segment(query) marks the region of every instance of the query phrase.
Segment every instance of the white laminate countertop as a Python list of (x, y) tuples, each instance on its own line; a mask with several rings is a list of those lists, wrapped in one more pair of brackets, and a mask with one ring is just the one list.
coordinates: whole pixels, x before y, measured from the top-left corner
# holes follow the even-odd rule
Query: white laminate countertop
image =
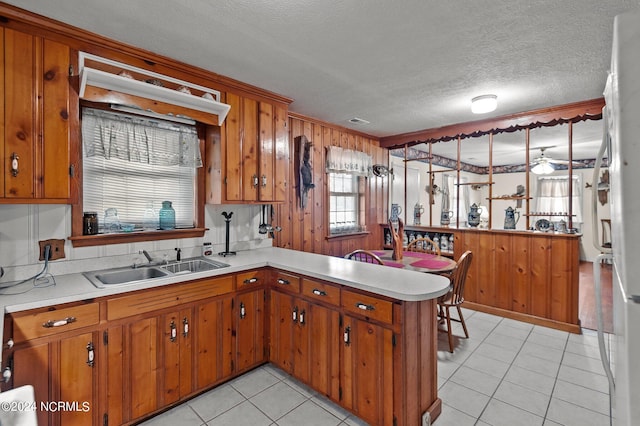
[[(441, 276), (396, 268), (353, 261), (341, 258), (286, 249), (271, 247), (237, 252), (236, 256), (224, 257), (215, 256), (211, 258), (231, 266), (215, 270), (157, 278), (147, 282), (103, 288), (97, 288), (81, 273), (55, 276), (56, 285), (51, 287), (33, 288), (31, 281), (9, 289), (0, 290), (0, 308), (4, 314), (82, 300), (96, 298), (196, 279), (228, 274), (268, 266), (294, 273), (301, 274), (404, 301), (416, 301), (433, 299), (446, 293), (449, 287), (449, 279)], [(4, 327), (0, 327), (0, 337), (1, 347), (5, 346), (3, 331)]]

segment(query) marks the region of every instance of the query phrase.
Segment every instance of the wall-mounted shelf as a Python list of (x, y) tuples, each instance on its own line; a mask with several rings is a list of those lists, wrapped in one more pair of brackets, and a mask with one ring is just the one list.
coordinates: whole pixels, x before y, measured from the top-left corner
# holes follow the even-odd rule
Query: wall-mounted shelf
[(520, 196), (503, 196), (499, 197), (493, 197), (485, 198), (488, 200), (528, 200), (532, 199), (532, 197)]
[(572, 216), (570, 217), (574, 217), (577, 215), (570, 215), (567, 213), (551, 213), (537, 212), (533, 212), (528, 214), (523, 214), (523, 216), (538, 217), (567, 217)]
[(80, 87), (79, 96), (84, 99), (88, 86), (126, 94), (140, 98), (153, 100), (167, 104), (203, 112), (217, 116), (219, 126), (223, 123), (231, 106), (220, 102), (220, 92), (213, 89), (198, 85), (143, 69), (83, 52), (80, 52), (79, 57)]
[(461, 186), (468, 185), (472, 185), (487, 186), (495, 184), (495, 182), (462, 182), (460, 183), (455, 183), (455, 185)]

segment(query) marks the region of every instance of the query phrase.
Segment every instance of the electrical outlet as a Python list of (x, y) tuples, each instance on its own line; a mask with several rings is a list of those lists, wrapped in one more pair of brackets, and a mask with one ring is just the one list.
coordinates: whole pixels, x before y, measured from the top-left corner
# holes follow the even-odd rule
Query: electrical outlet
[(45, 249), (48, 244), (50, 247), (49, 256), (49, 260), (55, 260), (65, 258), (64, 247), (64, 239), (51, 239), (47, 240), (39, 241), (40, 253), (39, 260), (41, 261), (45, 260)]

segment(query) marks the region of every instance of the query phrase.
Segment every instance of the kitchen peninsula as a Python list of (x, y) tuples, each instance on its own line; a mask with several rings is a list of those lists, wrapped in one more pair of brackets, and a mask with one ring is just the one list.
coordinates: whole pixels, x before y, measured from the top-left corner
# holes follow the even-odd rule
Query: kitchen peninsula
[[(437, 332), (435, 299), (448, 290), (448, 279), (439, 276), (350, 261), (340, 258), (276, 248), (239, 251), (237, 256), (223, 259), (231, 266), (213, 271), (171, 276), (135, 284), (98, 290), (80, 273), (56, 276), (57, 286), (1, 298), (5, 315), (2, 367), (12, 367), (13, 386), (30, 383), (35, 386), (38, 400), (87, 400), (95, 407), (89, 413), (39, 413), (44, 424), (86, 424), (89, 416), (94, 424), (107, 416), (110, 424), (126, 424), (143, 418), (269, 361), (372, 424), (419, 425), (425, 412), (433, 420), (439, 415), (441, 403), (437, 395)], [(42, 327), (43, 322), (65, 320), (66, 324), (59, 327)], [(150, 385), (157, 392), (148, 392)]]

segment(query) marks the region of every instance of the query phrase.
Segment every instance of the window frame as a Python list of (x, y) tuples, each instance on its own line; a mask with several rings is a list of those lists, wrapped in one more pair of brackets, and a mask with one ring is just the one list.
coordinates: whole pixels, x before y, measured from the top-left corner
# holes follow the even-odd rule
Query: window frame
[[(165, 240), (170, 239), (203, 237), (206, 230), (204, 208), (206, 195), (205, 190), (206, 180), (206, 164), (196, 169), (195, 198), (195, 209), (194, 228), (156, 231), (137, 231), (133, 233), (124, 233), (83, 235), (83, 190), (82, 157), (80, 153), (78, 166), (74, 167), (74, 172), (77, 176), (79, 186), (75, 203), (71, 207), (71, 222), (72, 232), (69, 238), (73, 247), (84, 247), (136, 242)], [(206, 162), (205, 148), (207, 135), (212, 133), (208, 125), (198, 122), (196, 125), (201, 156)], [(216, 132), (220, 132), (220, 126), (213, 126)], [(92, 103), (91, 108), (101, 108)], [(81, 124), (77, 130), (80, 138)], [(82, 143), (79, 148), (82, 149)]]
[[(339, 238), (368, 233), (366, 226), (367, 223), (366, 218), (366, 204), (367, 200), (366, 191), (366, 176), (362, 176), (354, 174), (329, 171), (327, 173), (327, 205), (326, 209), (327, 219), (327, 238)], [(331, 198), (334, 193), (331, 190), (331, 174), (346, 175), (350, 175), (355, 181), (354, 183), (358, 193), (351, 193), (356, 195), (356, 205), (357, 209), (356, 216), (358, 224), (354, 228), (341, 232), (332, 232), (330, 216), (331, 212)], [(334, 194), (343, 194), (345, 193), (337, 192)]]

